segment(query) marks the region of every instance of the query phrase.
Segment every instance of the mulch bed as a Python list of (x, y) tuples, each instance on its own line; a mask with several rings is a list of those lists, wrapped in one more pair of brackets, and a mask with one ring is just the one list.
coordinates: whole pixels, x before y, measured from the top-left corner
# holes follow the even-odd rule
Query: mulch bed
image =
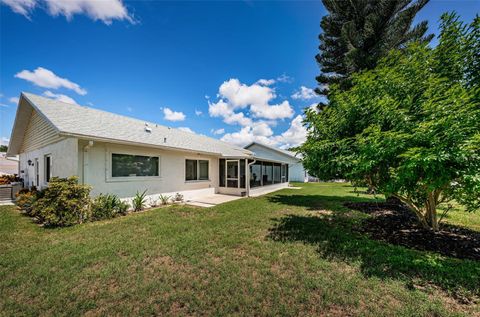
[(356, 203), (345, 203), (345, 207), (367, 213), (372, 216), (365, 220), (362, 226), (355, 229), (360, 232), (368, 234), (372, 238), (378, 240), (385, 241), (392, 244), (405, 246), (411, 248), (436, 252), (446, 256), (480, 261), (480, 232), (471, 230), (461, 227), (445, 224), (441, 225), (440, 231), (436, 232), (422, 228), (417, 222), (414, 214), (403, 205), (386, 203), (358, 202)]

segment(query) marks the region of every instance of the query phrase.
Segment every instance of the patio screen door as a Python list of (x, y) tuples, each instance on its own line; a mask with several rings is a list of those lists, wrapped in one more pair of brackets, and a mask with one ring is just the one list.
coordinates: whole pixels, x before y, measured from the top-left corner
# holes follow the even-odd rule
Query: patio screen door
[(239, 182), (239, 161), (237, 160), (227, 160), (226, 163), (226, 169), (227, 187), (238, 188)]

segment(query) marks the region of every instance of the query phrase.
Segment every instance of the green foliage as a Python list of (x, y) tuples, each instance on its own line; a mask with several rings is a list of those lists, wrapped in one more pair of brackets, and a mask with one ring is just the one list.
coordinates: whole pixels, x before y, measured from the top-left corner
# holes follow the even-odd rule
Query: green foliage
[(165, 195), (161, 195), (160, 194), (159, 199), (162, 205), (167, 205), (169, 202), (171, 198), (171, 196)]
[(34, 216), (33, 211), (33, 205), (37, 198), (36, 193), (35, 191), (26, 191), (17, 194), (15, 204), (21, 209), (25, 211), (28, 215), (33, 216)]
[(455, 14), (442, 15), (442, 28), (438, 46), (432, 49), (421, 43), (413, 43), (401, 51), (395, 49), (372, 70), (353, 75), (351, 89), (345, 91), (337, 85), (331, 86), (329, 106), (319, 113), (311, 110), (307, 112), (308, 139), (298, 150), (304, 155), (304, 164), (310, 173), (324, 179), (343, 177), (355, 181), (364, 182), (386, 194), (399, 197), (413, 209), (423, 225), (437, 229), (436, 207), (443, 202), (455, 199), (471, 210), (478, 209), (480, 204), (480, 90), (478, 77), (479, 49), (479, 17), (469, 26), (459, 22)]
[(145, 192), (140, 193), (137, 191), (135, 196), (132, 200), (132, 206), (134, 211), (140, 211), (144, 209), (144, 206), (146, 202), (146, 194), (147, 190), (143, 191)]
[(15, 182), (19, 182), (20, 180), (20, 178), (15, 174), (13, 175), (1, 175), (0, 178), (0, 185), (4, 185), (9, 184)]
[(48, 186), (43, 192), (41, 196), (33, 205), (33, 211), (42, 222), (47, 226), (68, 226), (84, 222), (89, 219), (90, 213), (90, 200), (89, 195), (90, 191), (90, 187), (86, 185), (78, 184), (78, 177), (71, 177), (64, 179), (53, 177), (50, 181)]
[(116, 195), (110, 194), (101, 194), (93, 200), (91, 207), (91, 214), (92, 220), (99, 220), (113, 218), (117, 216), (126, 214), (129, 206), (128, 203), (121, 201)]
[(0, 145), (0, 152), (7, 152), (8, 150), (8, 146), (6, 145)]
[(354, 0), (350, 1), (322, 0), (323, 3), (329, 14), (322, 17), (321, 24), (322, 32), (319, 37), (320, 41), (320, 53), (315, 57), (323, 72), (317, 79), (319, 86), (316, 92), (326, 96), (330, 85), (337, 84), (343, 89), (350, 86), (351, 75), (356, 72), (367, 69), (373, 69), (380, 58), (386, 56), (391, 49), (403, 48), (407, 43), (419, 40), (428, 43), (434, 35), (424, 36), (428, 28), (426, 20), (412, 27), (413, 20), (418, 12), (429, 0)]

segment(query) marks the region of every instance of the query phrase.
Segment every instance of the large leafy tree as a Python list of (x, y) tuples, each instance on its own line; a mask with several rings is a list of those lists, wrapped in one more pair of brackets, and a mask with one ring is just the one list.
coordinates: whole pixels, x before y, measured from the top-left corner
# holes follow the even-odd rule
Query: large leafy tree
[(297, 149), (303, 154), (305, 167), (313, 174), (325, 179), (345, 177), (353, 181), (366, 181), (370, 186), (387, 195), (397, 197), (410, 207), (424, 227), (438, 230), (437, 206), (441, 203), (454, 199), (471, 210), (480, 208), (480, 78), (479, 73), (480, 51), (480, 18), (478, 17), (469, 25), (460, 22), (455, 14), (446, 14), (442, 16), (441, 32), (438, 46), (432, 49), (423, 43), (414, 43), (401, 50), (394, 50), (373, 69), (352, 76), (352, 88), (345, 90), (334, 84), (330, 92), (330, 105), (320, 112), (311, 110), (307, 112), (308, 137), (306, 142)]
[(328, 89), (331, 84), (339, 84), (339, 88), (348, 88), (351, 83), (350, 79), (352, 74), (362, 70), (374, 68), (380, 58), (386, 56), (391, 49), (401, 48), (413, 41), (429, 42), (433, 35), (425, 36), (427, 29), (427, 20), (412, 27), (413, 19), (418, 12), (429, 0), (352, 0), (348, 1), (328, 0), (321, 0), (329, 13), (321, 19), (322, 32), (319, 37), (321, 43), (319, 47), (320, 53), (315, 57), (321, 69), (321, 73), (317, 78), (319, 86), (316, 90), (319, 95), (327, 95)]

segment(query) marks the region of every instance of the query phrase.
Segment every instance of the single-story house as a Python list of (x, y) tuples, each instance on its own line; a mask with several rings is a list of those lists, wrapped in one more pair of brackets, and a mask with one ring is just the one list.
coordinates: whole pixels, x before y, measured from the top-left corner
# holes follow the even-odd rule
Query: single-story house
[(123, 198), (133, 197), (137, 191), (141, 192), (147, 190), (148, 195), (182, 193), (186, 200), (217, 193), (243, 196), (261, 193), (287, 187), (290, 180), (297, 180), (298, 161), (280, 151), (258, 145), (251, 145), (249, 149), (240, 148), (216, 139), (83, 106), (70, 104), (28, 93), (21, 93), (7, 155), (9, 156), (20, 155), (20, 175), (23, 179), (25, 187), (35, 186), (43, 189), (52, 177), (68, 177), (74, 175), (78, 176), (80, 182), (92, 186), (92, 195), (103, 193), (111, 193)]

